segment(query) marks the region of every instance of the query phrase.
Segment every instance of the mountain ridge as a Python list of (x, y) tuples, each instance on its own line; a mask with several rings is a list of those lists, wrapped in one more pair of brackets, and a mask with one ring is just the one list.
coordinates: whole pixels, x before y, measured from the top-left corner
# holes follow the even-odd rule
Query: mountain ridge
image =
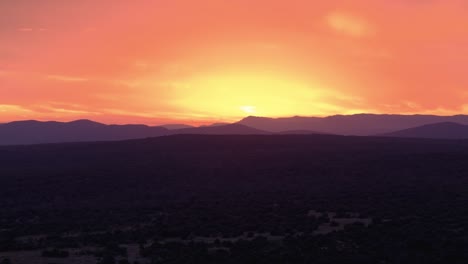
[(420, 138), (443, 139), (468, 139), (468, 125), (465, 125), (453, 122), (440, 122), (442, 123), (437, 123), (420, 126), (397, 131), (380, 135), (379, 136), (391, 137), (410, 138)]
[(251, 116), (241, 119), (238, 123), (246, 125), (250, 127), (273, 132), (279, 132), (289, 130), (309, 130), (320, 133), (346, 135), (367, 136), (389, 133), (396, 131), (433, 123), (448, 122), (454, 122), (468, 125), (468, 115), (441, 116), (431, 115), (422, 115), (418, 114), (414, 115), (378, 114), (356, 114), (352, 115), (336, 115), (324, 117), (305, 117), (297, 116), (291, 117), (271, 118), (265, 117)]
[[(449, 123), (468, 126), (468, 115), (443, 116), (425, 115), (357, 114), (355, 115), (337, 115), (325, 117), (306, 117), (298, 116), (277, 118), (249, 116), (231, 124), (216, 124), (197, 127), (181, 124), (154, 126), (150, 126), (142, 124), (110, 125), (97, 122), (87, 119), (74, 120), (69, 122), (25, 120), (0, 124), (0, 145), (18, 145), (71, 142), (110, 141), (155, 137), (178, 134), (236, 135), (297, 134), (321, 134), (367, 136), (404, 136), (408, 131), (397, 134), (391, 134), (404, 130), (411, 129), (432, 124)], [(443, 133), (439, 132), (432, 136), (429, 132), (418, 132), (412, 137), (441, 138), (465, 138), (464, 127), (456, 126)], [(439, 124), (435, 129), (441, 129)]]
[(269, 132), (263, 131), (239, 124), (233, 124), (213, 126), (197, 127), (186, 127), (174, 129), (169, 129), (162, 126), (150, 126), (139, 124), (116, 125), (114, 124), (108, 125), (89, 120), (77, 120), (69, 122), (46, 121), (26, 120), (24, 121), (16, 121), (4, 124), (0, 126), (0, 145), (24, 145), (54, 143), (77, 142), (108, 141), (114, 141), (155, 137), (179, 134), (196, 134), (219, 135), (241, 135), (268, 134)]

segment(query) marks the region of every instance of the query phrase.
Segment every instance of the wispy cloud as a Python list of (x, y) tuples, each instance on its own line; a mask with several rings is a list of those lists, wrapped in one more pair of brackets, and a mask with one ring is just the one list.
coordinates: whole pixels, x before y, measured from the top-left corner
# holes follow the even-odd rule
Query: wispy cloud
[(65, 114), (80, 115), (98, 115), (100, 114), (99, 112), (80, 110), (72, 109), (60, 108), (48, 106), (42, 106), (43, 108), (52, 112)]
[(24, 27), (20, 27), (22, 28), (17, 28), (17, 31), (22, 32), (44, 32), (49, 30), (46, 28), (40, 28)]
[(21, 32), (31, 32), (35, 30), (32, 28), (27, 27), (24, 27), (16, 29)]
[(155, 114), (146, 112), (126, 111), (128, 110), (116, 109), (109, 108), (107, 109), (103, 109), (104, 112), (108, 114), (118, 115), (131, 116), (143, 117), (150, 118), (154, 118), (159, 117)]
[(47, 75), (45, 78), (49, 80), (59, 81), (68, 82), (84, 82), (89, 81), (89, 79), (81, 77), (72, 76), (60, 75)]
[(38, 112), (45, 113), (56, 113), (72, 115), (98, 115), (102, 113), (96, 109), (92, 109), (88, 106), (67, 101), (66, 102), (54, 101), (49, 101), (51, 102), (46, 102), (34, 105), (31, 106), (31, 110)]
[(7, 104), (0, 104), (0, 113), (8, 113), (10, 112), (15, 113), (19, 113), (17, 112), (23, 113), (32, 112), (32, 111), (23, 107), (19, 105)]
[(353, 15), (343, 12), (333, 12), (328, 14), (325, 18), (327, 24), (330, 28), (339, 33), (354, 37), (362, 37), (371, 35), (375, 33), (375, 29), (369, 22), (362, 18), (358, 16)]

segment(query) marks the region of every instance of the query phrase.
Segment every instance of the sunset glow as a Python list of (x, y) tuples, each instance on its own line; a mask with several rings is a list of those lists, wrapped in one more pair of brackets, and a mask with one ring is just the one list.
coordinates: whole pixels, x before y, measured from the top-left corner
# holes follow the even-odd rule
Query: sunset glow
[(0, 2), (0, 123), (24, 119), (53, 120), (70, 120), (86, 118), (107, 123), (144, 123), (148, 124), (179, 123), (198, 124), (235, 121), (248, 115), (279, 117), (296, 115), (311, 116), (362, 113), (434, 114), (445, 115), (468, 113), (468, 3), (461, 0), (379, 1), (241, 0), (237, 1), (195, 0), (81, 1), (19, 0)]

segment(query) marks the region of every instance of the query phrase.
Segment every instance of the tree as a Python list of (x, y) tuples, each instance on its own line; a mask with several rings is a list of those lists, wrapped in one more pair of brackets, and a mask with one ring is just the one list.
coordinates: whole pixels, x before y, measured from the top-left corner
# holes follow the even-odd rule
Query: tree
[(107, 255), (103, 257), (98, 263), (99, 264), (115, 264), (116, 262), (114, 257), (109, 255)]
[(4, 258), (6, 259), (3, 259), (0, 263), (1, 264), (12, 264), (11, 260), (8, 258)]
[(130, 264), (130, 262), (126, 259), (121, 259), (119, 262), (119, 264)]

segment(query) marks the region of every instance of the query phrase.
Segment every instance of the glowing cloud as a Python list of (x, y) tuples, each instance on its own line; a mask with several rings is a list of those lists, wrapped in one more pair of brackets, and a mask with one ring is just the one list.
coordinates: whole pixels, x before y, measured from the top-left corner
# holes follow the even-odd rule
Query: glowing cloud
[(366, 21), (360, 17), (351, 15), (346, 13), (338, 12), (332, 12), (325, 17), (326, 21), (329, 27), (338, 32), (344, 34), (355, 37), (359, 37), (368, 36), (374, 34), (374, 28)]
[(0, 112), (6, 113), (9, 112), (30, 112), (29, 110), (22, 107), (18, 105), (10, 105), (0, 104)]
[(32, 28), (18, 28), (18, 31), (23, 32), (31, 32), (35, 30)]
[(47, 75), (45, 78), (48, 80), (62, 81), (65, 82), (84, 82), (88, 81), (88, 79), (79, 77), (68, 76), (60, 75)]

